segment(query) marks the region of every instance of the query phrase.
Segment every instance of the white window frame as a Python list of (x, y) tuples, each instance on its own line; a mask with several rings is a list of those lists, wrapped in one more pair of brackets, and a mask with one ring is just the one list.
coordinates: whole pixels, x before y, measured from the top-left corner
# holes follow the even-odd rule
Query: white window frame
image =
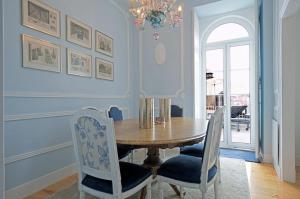
[[(231, 16), (222, 17), (210, 24), (204, 32), (200, 41), (201, 49), (202, 49), (201, 54), (203, 66), (206, 66), (205, 54), (207, 50), (219, 49), (223, 49), (224, 55), (224, 63), (228, 65), (229, 64), (227, 58), (229, 53), (226, 49), (230, 46), (238, 46), (244, 44), (249, 44), (250, 48), (250, 88), (251, 120), (251, 126), (256, 128), (250, 128), (251, 132), (251, 144), (237, 143), (232, 144), (229, 140), (225, 140), (229, 144), (228, 147), (247, 148), (258, 152), (258, 103), (258, 68), (256, 56), (256, 46), (255, 37), (256, 35), (254, 26), (249, 20), (245, 18), (240, 16), (235, 16), (233, 15)], [(207, 43), (207, 40), (210, 34), (218, 27), (228, 23), (235, 23), (242, 26), (248, 31), (249, 37), (245, 38), (241, 38), (223, 41), (211, 43)], [(201, 77), (205, 77), (206, 73), (206, 67), (201, 67), (200, 72)], [(228, 110), (225, 115), (226, 119), (231, 116)], [(227, 70), (224, 75), (226, 75), (230, 72), (227, 66)], [(229, 89), (227, 84), (227, 87), (223, 89), (225, 92)], [(201, 85), (201, 89), (207, 86)], [(227, 124), (225, 124), (225, 128), (229, 128)], [(206, 104), (206, 102), (202, 102), (199, 104)], [(202, 83), (207, 81), (199, 81)], [(202, 98), (201, 100), (207, 100)], [(229, 109), (227, 106), (227, 110)]]

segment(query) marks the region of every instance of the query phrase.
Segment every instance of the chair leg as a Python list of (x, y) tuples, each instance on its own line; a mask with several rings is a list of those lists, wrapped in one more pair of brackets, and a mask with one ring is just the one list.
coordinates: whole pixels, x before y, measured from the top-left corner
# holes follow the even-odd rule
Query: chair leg
[(214, 185), (215, 199), (219, 199), (219, 182), (216, 180), (215, 179)]
[(85, 199), (85, 192), (84, 191), (80, 191), (80, 199)]
[(132, 163), (133, 163), (134, 151), (132, 150), (129, 155), (129, 162)]
[(219, 156), (217, 160), (218, 168), (218, 175), (217, 173), (218, 177), (218, 182), (221, 183), (221, 169), (220, 162), (220, 158)]
[(166, 149), (162, 149), (162, 159), (164, 160), (166, 157)]
[(181, 185), (180, 187), (180, 199), (184, 199), (185, 194), (184, 189)]
[(163, 199), (164, 196), (163, 195), (162, 182), (158, 182), (159, 198), (159, 199)]
[(206, 199), (206, 192), (203, 192), (202, 190), (202, 199)]
[(147, 199), (151, 199), (151, 184), (150, 182), (147, 186)]

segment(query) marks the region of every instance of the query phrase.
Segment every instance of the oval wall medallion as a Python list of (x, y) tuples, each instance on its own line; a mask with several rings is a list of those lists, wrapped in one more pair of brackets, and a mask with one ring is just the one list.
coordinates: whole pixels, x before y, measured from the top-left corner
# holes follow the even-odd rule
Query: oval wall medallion
[(164, 44), (162, 43), (160, 43), (156, 46), (155, 51), (155, 59), (157, 64), (161, 65), (165, 63), (166, 59), (166, 49)]

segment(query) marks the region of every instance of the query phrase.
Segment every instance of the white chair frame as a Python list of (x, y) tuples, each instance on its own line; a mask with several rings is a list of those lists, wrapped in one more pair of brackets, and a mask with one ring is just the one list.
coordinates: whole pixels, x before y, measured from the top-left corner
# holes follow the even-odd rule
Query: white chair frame
[[(220, 173), (218, 170), (216, 175), (208, 182), (208, 172), (211, 167), (215, 165), (219, 171), (220, 169), (219, 152), (220, 139), (224, 112), (225, 108), (224, 107), (217, 110), (212, 117), (211, 121), (213, 125), (209, 125), (208, 133), (206, 139), (207, 139), (205, 152), (204, 153), (201, 171), (200, 184), (196, 183), (189, 183), (173, 179), (158, 175), (157, 178), (159, 189), (159, 199), (163, 199), (163, 193), (162, 184), (163, 182), (175, 185), (180, 186), (180, 198), (184, 198), (184, 187), (194, 189), (199, 189), (202, 193), (202, 199), (205, 199), (207, 191), (210, 186), (214, 186), (215, 196), (216, 199), (220, 198), (219, 197), (219, 193)], [(214, 146), (211, 144), (215, 144)]]
[[(114, 129), (113, 120), (106, 115), (106, 117), (103, 117), (100, 110), (92, 108), (87, 108), (75, 113), (71, 120), (71, 128), (74, 144), (75, 153), (77, 166), (78, 166), (79, 178), (78, 185), (80, 193), (80, 199), (85, 199), (85, 193), (88, 193), (96, 197), (108, 199), (121, 199), (129, 197), (146, 187), (147, 189), (147, 199), (151, 199), (151, 185), (153, 177), (151, 175), (145, 180), (137, 186), (125, 192), (122, 192), (121, 177), (116, 143), (115, 138), (115, 133)], [(101, 124), (106, 126), (106, 138), (107, 138), (109, 154), (110, 172), (106, 172), (89, 167), (83, 164), (81, 156), (82, 155), (81, 148), (77, 146), (79, 146), (79, 139), (77, 139), (77, 135), (74, 127), (80, 117), (90, 117), (94, 119)], [(81, 183), (86, 175), (94, 176), (101, 179), (108, 180), (112, 181), (112, 187), (113, 193), (111, 194), (106, 193), (96, 190), (90, 188), (85, 186)]]

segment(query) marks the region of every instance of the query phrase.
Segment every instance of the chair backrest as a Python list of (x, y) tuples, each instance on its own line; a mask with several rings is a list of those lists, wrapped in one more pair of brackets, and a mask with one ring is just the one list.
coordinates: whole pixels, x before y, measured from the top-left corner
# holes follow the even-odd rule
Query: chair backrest
[(231, 106), (231, 118), (235, 118), (242, 114), (247, 108), (247, 106)]
[(183, 109), (176, 105), (171, 105), (171, 117), (183, 117)]
[(119, 108), (115, 106), (111, 106), (108, 111), (108, 114), (111, 119), (112, 117), (114, 121), (118, 121), (123, 120), (123, 116), (122, 112)]
[(76, 160), (79, 167), (79, 183), (87, 175), (95, 177), (101, 179), (112, 181), (113, 190), (113, 194), (121, 194), (121, 181), (118, 157), (114, 131), (113, 120), (106, 115), (102, 113), (98, 110), (89, 109), (85, 109), (79, 111), (73, 115), (71, 122), (71, 128), (73, 137)]
[(223, 107), (219, 109), (215, 111), (215, 112), (211, 117), (209, 123), (206, 137), (205, 142), (205, 146), (203, 159), (201, 171), (201, 186), (206, 189), (208, 187), (206, 186), (208, 179), (208, 172), (213, 166), (217, 166), (217, 159), (219, 154), (219, 150), (221, 134), (223, 126), (223, 119), (225, 107)]

